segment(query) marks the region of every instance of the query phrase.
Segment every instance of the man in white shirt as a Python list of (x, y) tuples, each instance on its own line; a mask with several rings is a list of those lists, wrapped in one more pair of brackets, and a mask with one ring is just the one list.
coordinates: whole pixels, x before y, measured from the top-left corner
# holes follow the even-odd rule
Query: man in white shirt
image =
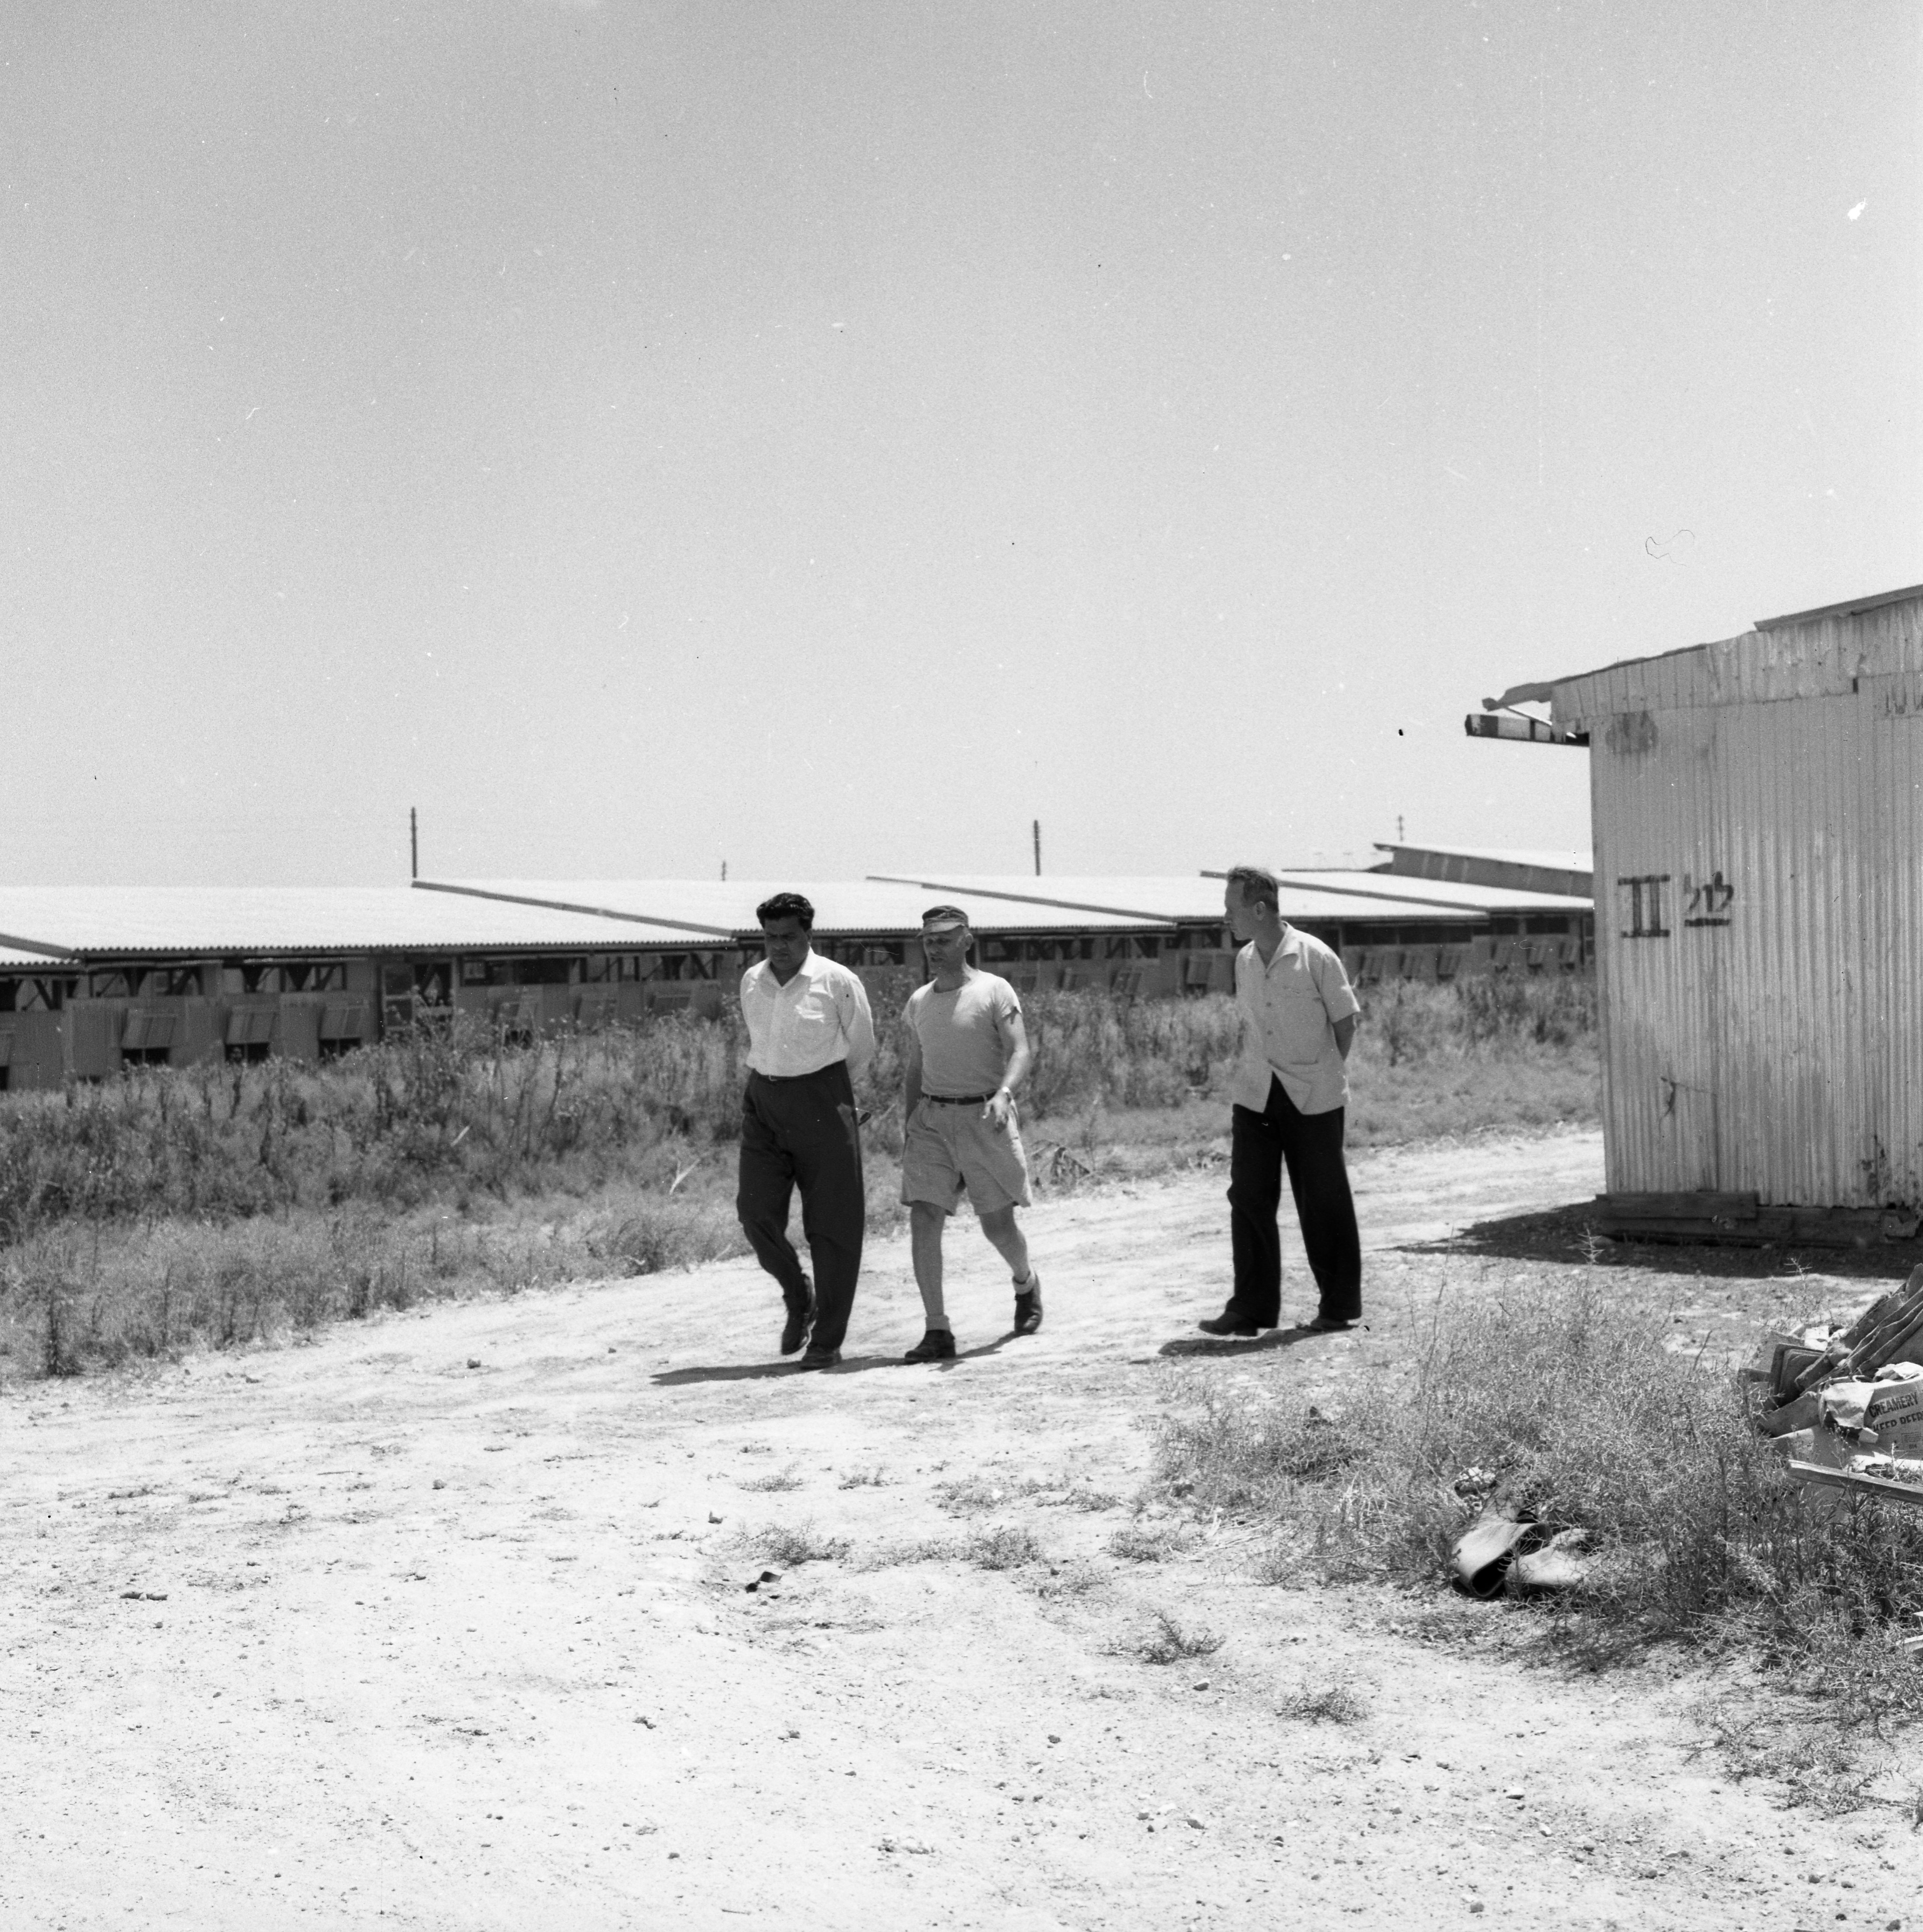
[[(807, 1346), (800, 1366), (824, 1369), (838, 1362), (858, 1280), (866, 1221), (866, 1196), (853, 1082), (874, 1054), (875, 1035), (866, 989), (854, 972), (812, 951), (814, 908), (799, 893), (777, 893), (757, 908), (766, 957), (743, 974), (740, 1000), (750, 1041), (740, 1160), (737, 1215), (761, 1264), (780, 1284), (788, 1315), (779, 1347), (784, 1356)], [(793, 1192), (798, 1185), (814, 1278), (812, 1288), (787, 1232)]]
[(1224, 910), (1234, 937), (1243, 944), (1235, 960), (1236, 996), (1243, 1023), (1243, 1051), (1232, 1090), (1231, 1201), (1234, 1288), (1222, 1314), (1198, 1324), (1215, 1336), (1252, 1336), (1280, 1322), (1281, 1256), (1277, 1217), (1282, 1168), (1286, 1163), (1309, 1266), (1318, 1290), (1318, 1314), (1304, 1326), (1315, 1333), (1347, 1329), (1360, 1318), (1360, 1240), (1342, 1147), (1348, 1091), (1346, 1065), (1360, 1009), (1337, 954), (1322, 942), (1293, 928), (1279, 915), (1280, 882), (1264, 868), (1238, 866), (1227, 875)]
[(1034, 1334), (1042, 1322), (1042, 1291), (1014, 1210), (1030, 1201), (1028, 1167), (1018, 1129), (1012, 1094), (1032, 1059), (1018, 996), (1007, 981), (968, 964), (971, 937), (964, 912), (953, 905), (938, 905), (924, 914), (922, 944), (933, 977), (911, 995), (902, 1016), (904, 1078), (902, 1201), (910, 1208), (913, 1267), (924, 1304), (926, 1332), (904, 1359), (920, 1362), (953, 1359), (956, 1350), (944, 1297), (943, 1238), (946, 1220), (965, 1190), (974, 1207), (983, 1233), (1010, 1267), (1014, 1292), (1014, 1333)]

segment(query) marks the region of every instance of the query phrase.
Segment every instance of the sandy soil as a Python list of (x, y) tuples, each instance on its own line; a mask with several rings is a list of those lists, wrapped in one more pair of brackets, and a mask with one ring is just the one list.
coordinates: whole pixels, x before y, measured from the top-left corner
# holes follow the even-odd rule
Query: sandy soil
[[(1825, 1824), (1694, 1756), (1677, 1688), (1652, 1676), (1582, 1680), (1424, 1641), (1422, 1604), (1380, 1592), (1278, 1592), (1250, 1580), (1253, 1526), (1214, 1523), (1184, 1555), (1144, 1564), (1107, 1553), (1151, 1461), (1148, 1421), (1209, 1378), (1288, 1382), (1330, 1399), (1406, 1346), (1410, 1310), (1500, 1263), (1448, 1240), (1462, 1226), (1585, 1198), (1600, 1185), (1600, 1142), (1591, 1133), (1378, 1155), (1357, 1165), (1371, 1271), (1368, 1332), (1258, 1350), (1163, 1353), (1226, 1290), (1221, 1174), (1044, 1204), (1028, 1218), (1048, 1309), (1040, 1336), (1008, 1340), (1006, 1277), (970, 1226), (951, 1233), (952, 1296), (965, 1358), (945, 1369), (898, 1361), (920, 1328), (903, 1243), (873, 1249), (845, 1364), (823, 1376), (772, 1364), (777, 1300), (751, 1265), (415, 1313), (152, 1375), (0, 1391), (5, 1628), (0, 1641), (0, 1922), (8, 1927), (699, 1927), (1119, 1928), (1270, 1924), (1780, 1928), (1923, 1924), (1918, 1842), (1893, 1808)], [(1133, 1653), (1159, 1611), (1226, 1640), (1214, 1656), (1158, 1667)], [(767, 1525), (845, 1540), (841, 1555), (798, 1565), (750, 1555), (742, 1535)], [(1367, 1705), (1360, 1722), (1322, 1724), (1282, 1714), (1291, 1694), (1342, 1682)], [(976, 1561), (990, 1532), (1029, 1532), (1042, 1558), (998, 1570)]]

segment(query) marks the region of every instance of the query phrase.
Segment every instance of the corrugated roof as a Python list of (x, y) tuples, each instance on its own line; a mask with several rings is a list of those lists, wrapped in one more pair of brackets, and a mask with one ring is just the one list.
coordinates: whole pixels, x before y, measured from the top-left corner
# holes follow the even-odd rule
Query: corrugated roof
[(1571, 895), (1538, 892), (1511, 887), (1493, 887), (1364, 871), (1352, 873), (1277, 874), (1281, 882), (1295, 889), (1329, 894), (1332, 904), (1352, 898), (1391, 902), (1406, 912), (1422, 908), (1469, 914), (1587, 912), (1592, 909), (1589, 898)]
[(1556, 723), (1568, 727), (1625, 711), (1667, 710), (1849, 692), (1860, 676), (1914, 671), (1923, 663), (1923, 586), (1913, 586), (1757, 621), (1751, 630), (1735, 636), (1609, 662), (1590, 669), (1512, 686), (1499, 698), (1483, 700), (1486, 711), (1528, 702), (1550, 701)]
[(1415, 842), (1376, 841), (1378, 850), (1390, 852), (1432, 853), (1553, 871), (1593, 872), (1592, 854), (1574, 848), (1563, 850), (1472, 848)]
[[(431, 882), (435, 895), (484, 895), (497, 901), (570, 908), (626, 922), (644, 921), (694, 928), (719, 938), (758, 934), (754, 906), (779, 892), (799, 892), (815, 907), (815, 931), (826, 936), (916, 932), (931, 898), (961, 891), (955, 886), (872, 878), (860, 881), (560, 880), (496, 880)], [(1068, 930), (1135, 931), (1170, 923), (1168, 916), (1152, 911), (1064, 907), (1056, 902), (1022, 908), (985, 896), (982, 905), (964, 905), (976, 931), (991, 934)]]
[[(1277, 874), (1284, 893), (1279, 908), (1284, 920), (1411, 920), (1443, 916), (1436, 908), (1475, 915), (1488, 910), (1588, 909), (1588, 902), (1407, 879), (1366, 872), (1316, 872)], [(914, 882), (920, 890), (1006, 901), (1018, 900), (1041, 907), (1080, 907), (1189, 923), (1220, 920), (1222, 916), (1222, 871), (1193, 874), (1138, 876), (955, 874)]]
[(0, 968), (50, 968), (76, 963), (63, 957), (46, 952), (24, 950), (0, 944)]
[(40, 946), (100, 958), (170, 953), (191, 957), (314, 952), (601, 950), (643, 936), (603, 919), (398, 887), (334, 888), (62, 887), (0, 887), (0, 944), (28, 951)]

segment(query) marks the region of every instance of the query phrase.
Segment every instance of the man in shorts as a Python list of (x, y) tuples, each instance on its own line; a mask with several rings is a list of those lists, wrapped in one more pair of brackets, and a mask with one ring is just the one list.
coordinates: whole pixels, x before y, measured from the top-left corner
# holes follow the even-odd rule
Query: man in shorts
[(1014, 1285), (1014, 1332), (1032, 1335), (1042, 1321), (1042, 1293), (1015, 1210), (1030, 1204), (1029, 1177), (1012, 1095), (1032, 1061), (1017, 994), (1006, 980), (968, 964), (971, 938), (965, 913), (952, 905), (937, 905), (924, 914), (921, 942), (933, 977), (911, 995), (903, 1013), (904, 1094), (902, 1200), (910, 1209), (912, 1263), (925, 1307), (926, 1333), (904, 1358), (920, 1363), (953, 1358), (956, 1346), (943, 1296), (943, 1240), (946, 1221), (966, 1190), (984, 1234), (1010, 1265)]

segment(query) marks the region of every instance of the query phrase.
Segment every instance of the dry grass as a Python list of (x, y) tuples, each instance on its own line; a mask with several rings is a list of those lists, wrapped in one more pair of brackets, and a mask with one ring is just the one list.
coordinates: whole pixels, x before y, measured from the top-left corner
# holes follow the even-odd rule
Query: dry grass
[[(1594, 1558), (1581, 1587), (1541, 1606), (1540, 1636), (1557, 1653), (1593, 1668), (1644, 1658), (1655, 1642), (1759, 1665), (1763, 1701), (1719, 1724), (1732, 1770), (1772, 1771), (1802, 1788), (1838, 1789), (1835, 1765), (1870, 1738), (1923, 1714), (1923, 1674), (1897, 1642), (1923, 1613), (1923, 1514), (1870, 1500), (1843, 1504), (1791, 1483), (1780, 1456), (1761, 1441), (1726, 1368), (1675, 1352), (1668, 1321), (1609, 1295), (1604, 1271), (1581, 1270), (1572, 1282), (1533, 1277), (1516, 1290), (1438, 1316), (1411, 1371), (1366, 1397), (1367, 1421), (1324, 1417), (1286, 1394), (1213, 1394), (1165, 1430), (1162, 1467), (1196, 1502), (1265, 1514), (1276, 1532), (1264, 1573), (1274, 1581), (1372, 1578), (1442, 1586), (1452, 1544), (1484, 1497), (1587, 1533)], [(1486, 1472), (1469, 1496), (1458, 1495), (1457, 1478)]]
[(1160, 1563), (1184, 1552), (1195, 1542), (1195, 1532), (1186, 1525), (1172, 1522), (1150, 1524), (1130, 1524), (1118, 1529), (1110, 1536), (1106, 1546), (1109, 1554), (1123, 1560), (1140, 1564)]
[(1186, 1628), (1166, 1610), (1156, 1610), (1154, 1625), (1144, 1637), (1124, 1646), (1124, 1652), (1151, 1665), (1162, 1666), (1213, 1656), (1222, 1648), (1226, 1639), (1202, 1627)]
[(1011, 1570), (1043, 1562), (1043, 1553), (1034, 1534), (1024, 1527), (1004, 1526), (978, 1532), (963, 1542), (959, 1553), (975, 1567), (989, 1570)]
[(738, 1540), (739, 1546), (747, 1556), (790, 1569), (805, 1564), (836, 1562), (847, 1555), (850, 1546), (846, 1539), (821, 1534), (811, 1520), (791, 1525), (767, 1524), (743, 1532)]
[(736, 1479), (739, 1486), (745, 1491), (766, 1493), (792, 1492), (804, 1486), (804, 1480), (792, 1464), (784, 1469), (756, 1478)]
[[(96, 1086), (0, 1096), (0, 1373), (61, 1374), (204, 1346), (232, 1346), (433, 1299), (514, 1292), (582, 1279), (654, 1275), (746, 1251), (732, 1207), (743, 1042), (734, 1014), (715, 1022), (671, 1014), (642, 1026), (522, 1047), (503, 1046), (472, 1025), (416, 1034), (316, 1067), (286, 1062), (144, 1070)], [(1226, 999), (1129, 1004), (1082, 992), (1038, 996), (1029, 1005), (1040, 1049), (1026, 1131), (1045, 1190), (1219, 1165), (1224, 1153), (1235, 1018)], [(1580, 982), (1520, 982), (1375, 992), (1355, 1054), (1354, 1144), (1594, 1116), (1591, 997)], [(898, 1226), (898, 1065), (888, 1001), (878, 1011), (885, 1043), (861, 1085), (871, 1229)]]
[(1347, 1678), (1336, 1678), (1324, 1682), (1305, 1680), (1298, 1688), (1282, 1696), (1276, 1707), (1277, 1714), (1301, 1723), (1348, 1725), (1364, 1720), (1370, 1713), (1369, 1702)]

